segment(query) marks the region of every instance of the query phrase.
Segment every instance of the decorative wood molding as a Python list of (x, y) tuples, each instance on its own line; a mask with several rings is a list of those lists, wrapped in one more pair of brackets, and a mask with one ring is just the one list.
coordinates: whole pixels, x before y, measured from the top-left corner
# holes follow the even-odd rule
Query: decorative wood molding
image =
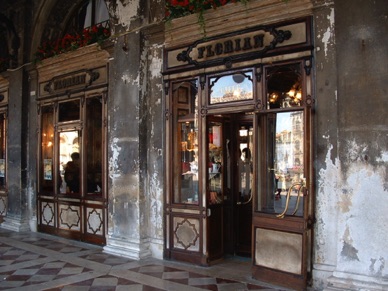
[[(270, 0), (249, 0), (246, 5), (241, 3), (230, 4), (214, 9), (207, 10), (203, 14), (206, 27), (206, 38), (210, 38), (220, 34), (230, 33), (234, 31), (242, 30), (259, 25), (267, 25), (288, 20), (312, 15), (313, 8), (313, 4), (311, 0), (294, 0), (290, 1)], [(165, 25), (165, 48), (180, 47), (190, 44), (199, 39), (204, 38), (203, 31), (198, 22), (198, 17), (195, 13), (194, 14), (175, 19)]]

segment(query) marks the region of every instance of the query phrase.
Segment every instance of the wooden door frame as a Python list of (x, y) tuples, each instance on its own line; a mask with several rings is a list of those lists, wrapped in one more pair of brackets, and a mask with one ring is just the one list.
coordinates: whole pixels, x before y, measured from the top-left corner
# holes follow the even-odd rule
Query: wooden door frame
[[(254, 278), (266, 282), (300, 290), (305, 290), (312, 276), (312, 267), (313, 241), (314, 231), (313, 224), (315, 223), (314, 208), (314, 188), (313, 181), (314, 175), (312, 162), (313, 160), (313, 147), (312, 118), (314, 101), (312, 97), (312, 83), (310, 71), (311, 67), (308, 68), (304, 67), (303, 74), (303, 84), (304, 100), (299, 110), (303, 112), (304, 134), (304, 138), (303, 142), (304, 148), (304, 173), (306, 177), (306, 184), (303, 191), (303, 196), (305, 197), (303, 213), (303, 217), (291, 216), (286, 216), (282, 218), (276, 218), (276, 213), (270, 214), (257, 211), (258, 199), (259, 192), (255, 195), (253, 203), (254, 207), (252, 223), (252, 260), (253, 264), (252, 269), (252, 274)], [(265, 266), (256, 264), (256, 245), (258, 234), (260, 230), (267, 231), (278, 231), (293, 236), (295, 235), (300, 237), (301, 249), (301, 259), (300, 274), (278, 270)], [(258, 171), (255, 175), (255, 180), (261, 188), (256, 187), (258, 191), (266, 191), (266, 179), (264, 174), (268, 165), (266, 161), (261, 163), (258, 158), (265, 155), (263, 153), (268, 152), (266, 141), (268, 137), (267, 131), (268, 129), (265, 116), (272, 112), (276, 113), (285, 112), (282, 110), (264, 110), (257, 113), (255, 119), (255, 133), (256, 137), (255, 156), (255, 160), (261, 168), (255, 167)], [(285, 63), (299, 62), (302, 64), (306, 60), (300, 59), (295, 59)]]

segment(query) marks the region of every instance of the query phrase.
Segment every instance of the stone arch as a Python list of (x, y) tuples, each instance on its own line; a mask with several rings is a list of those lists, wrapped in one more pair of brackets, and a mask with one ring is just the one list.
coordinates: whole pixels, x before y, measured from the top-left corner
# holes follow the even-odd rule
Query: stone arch
[[(35, 22), (34, 21), (33, 37), (31, 47), (31, 55), (30, 59), (32, 60), (34, 54), (38, 48), (44, 40), (55, 40), (59, 38), (63, 37), (66, 32), (68, 22), (74, 14), (81, 6), (86, 0), (63, 1), (61, 0), (47, 0), (43, 1), (37, 12)], [(104, 0), (105, 4), (108, 6), (105, 0)], [(109, 8), (108, 11), (110, 13)]]

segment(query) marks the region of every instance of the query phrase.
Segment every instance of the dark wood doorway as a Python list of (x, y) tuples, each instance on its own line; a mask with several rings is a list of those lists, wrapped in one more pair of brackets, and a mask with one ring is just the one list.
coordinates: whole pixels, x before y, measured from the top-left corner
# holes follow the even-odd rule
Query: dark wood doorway
[(223, 234), (223, 257), (234, 256), (252, 257), (252, 204), (253, 170), (253, 119), (252, 115), (243, 113), (233, 114), (223, 115), (221, 119), (224, 128), (222, 138), (222, 142), (224, 150), (223, 154), (224, 158), (223, 176), (225, 192), (223, 204), (222, 224)]

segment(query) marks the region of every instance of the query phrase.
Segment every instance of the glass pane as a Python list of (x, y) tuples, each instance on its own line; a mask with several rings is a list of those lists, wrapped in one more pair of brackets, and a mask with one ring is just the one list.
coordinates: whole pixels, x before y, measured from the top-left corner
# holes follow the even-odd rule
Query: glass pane
[[(109, 14), (105, 3), (104, 0), (96, 0), (95, 3), (95, 8), (92, 7), (93, 1), (89, 0), (89, 2), (87, 6), (85, 18), (83, 27), (86, 28), (96, 24), (96, 23), (100, 23), (109, 19)], [(83, 12), (82, 10), (80, 14)]]
[(0, 115), (0, 189), (4, 189), (6, 185), (6, 123), (5, 114), (3, 113), (1, 114)]
[(280, 108), (287, 108), (291, 107), (300, 106), (303, 98), (302, 92), (301, 73), (301, 68), (300, 64), (292, 64), (290, 65), (276, 66), (267, 68), (266, 72), (267, 86), (267, 109)]
[(61, 181), (60, 194), (78, 194), (80, 190), (80, 137), (78, 129), (73, 131), (60, 132), (59, 136), (60, 142), (60, 158), (59, 156), (60, 162), (59, 169), (61, 177)]
[(210, 205), (222, 203), (223, 199), (222, 186), (222, 168), (223, 164), (222, 155), (222, 127), (220, 123), (210, 122), (208, 128), (209, 135), (208, 138), (209, 142), (208, 159), (208, 188), (209, 194), (208, 201)]
[(253, 127), (240, 126), (239, 133), (238, 144), (239, 150), (238, 171), (239, 175), (238, 179), (239, 183), (239, 202), (246, 203), (250, 201), (252, 197), (251, 194), (251, 189), (253, 181), (253, 164), (252, 153), (251, 149), (253, 149)]
[(58, 121), (60, 122), (64, 122), (78, 120), (80, 119), (80, 101), (78, 100), (74, 100), (72, 101), (71, 101), (59, 103), (59, 114)]
[(198, 109), (197, 86), (195, 81), (174, 82), (173, 87), (174, 119), (174, 134), (173, 139), (174, 145), (173, 154), (174, 164), (173, 162), (174, 179), (173, 183), (174, 191), (174, 203), (181, 203), (198, 204), (199, 199), (198, 192)]
[(86, 105), (86, 130), (85, 132), (87, 136), (86, 141), (86, 160), (87, 182), (87, 190), (88, 194), (92, 194), (96, 196), (101, 196), (102, 192), (102, 143), (103, 139), (102, 134), (102, 107), (101, 98), (92, 98), (87, 100)]
[(53, 163), (54, 149), (54, 111), (53, 106), (45, 106), (41, 108), (41, 156), (40, 167), (41, 171), (40, 176), (40, 191), (46, 195), (54, 193), (54, 181), (53, 177), (54, 173)]
[(261, 196), (259, 200), (259, 210), (266, 212), (281, 214), (303, 216), (303, 191), (305, 183), (304, 170), (304, 140), (303, 111), (294, 111), (292, 112), (274, 113), (267, 116), (266, 124), (267, 124), (266, 160), (267, 164), (266, 169), (266, 188), (262, 190)]
[(245, 100), (253, 100), (253, 95), (252, 72), (239, 72), (232, 75), (228, 75), (220, 77), (216, 77), (210, 78), (210, 86), (211, 90), (210, 97), (210, 104), (224, 103)]

